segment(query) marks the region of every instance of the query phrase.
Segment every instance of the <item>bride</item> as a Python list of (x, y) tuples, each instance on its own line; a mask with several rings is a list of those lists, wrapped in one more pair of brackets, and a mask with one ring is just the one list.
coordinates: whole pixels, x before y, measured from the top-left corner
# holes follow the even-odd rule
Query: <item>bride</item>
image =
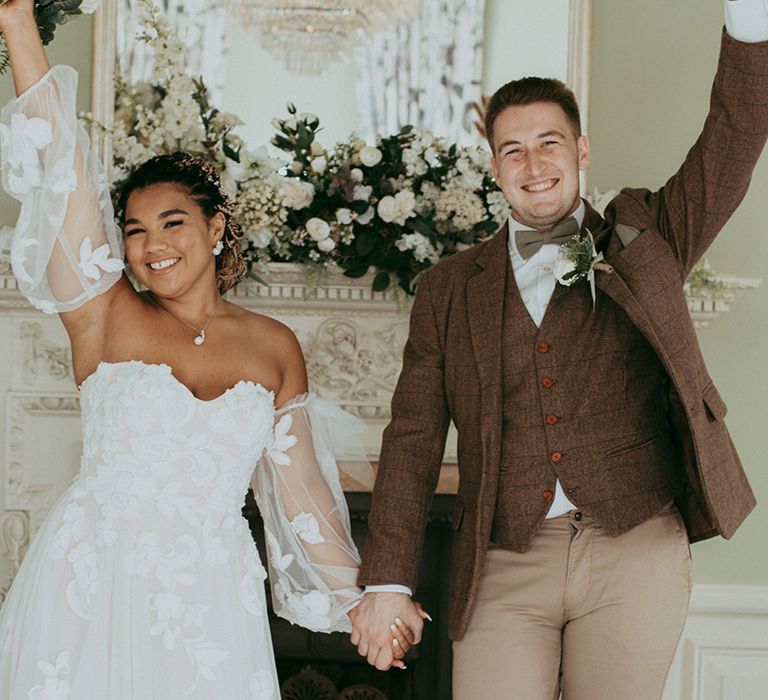
[[(0, 697), (6, 699), (141, 700), (189, 697), (264, 700), (279, 697), (262, 581), (267, 577), (240, 509), (250, 480), (265, 524), (273, 604), (276, 614), (316, 631), (350, 630), (348, 614), (361, 597), (355, 584), (359, 560), (336, 467), (343, 458), (360, 479), (363, 462), (348, 447), (360, 425), (349, 415), (309, 393), (302, 352), (292, 332), (275, 320), (243, 310), (220, 297), (245, 275), (237, 241), (240, 234), (214, 168), (186, 154), (157, 157), (140, 166), (129, 178), (117, 202), (123, 237), (116, 227), (106, 178), (75, 115), (76, 73), (69, 67), (49, 68), (33, 16), (33, 0), (11, 0), (0, 7), (0, 27), (9, 49), (17, 96), (2, 112), (3, 187), (23, 205), (11, 246), (12, 265), (21, 290), (36, 308), (60, 315), (70, 339), (82, 410), (83, 452), (79, 474), (46, 518), (29, 550), (0, 615)], [(392, 631), (400, 659), (412, 640), (405, 628)], [(136, 293), (123, 271), (123, 256), (146, 292)]]

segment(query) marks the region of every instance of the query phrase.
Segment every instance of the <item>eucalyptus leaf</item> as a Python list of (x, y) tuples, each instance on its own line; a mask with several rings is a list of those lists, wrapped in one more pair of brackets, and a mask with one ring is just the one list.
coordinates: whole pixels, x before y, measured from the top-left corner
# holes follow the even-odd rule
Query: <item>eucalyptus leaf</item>
[(378, 233), (369, 228), (365, 228), (356, 236), (355, 243), (356, 250), (359, 256), (364, 258), (372, 252), (375, 247), (378, 240)]
[(344, 271), (344, 275), (351, 278), (359, 278), (365, 275), (368, 271), (368, 266), (367, 265), (360, 267), (355, 267)]
[(390, 274), (387, 272), (378, 272), (374, 278), (372, 285), (372, 291), (377, 292), (383, 292), (389, 287), (390, 283)]

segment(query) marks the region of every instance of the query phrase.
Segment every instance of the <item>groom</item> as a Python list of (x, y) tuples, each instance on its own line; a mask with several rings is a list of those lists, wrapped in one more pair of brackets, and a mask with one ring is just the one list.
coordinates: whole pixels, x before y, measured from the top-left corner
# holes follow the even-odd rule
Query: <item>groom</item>
[[(705, 368), (685, 300), (682, 283), (742, 199), (768, 132), (768, 8), (763, 0), (726, 0), (727, 23), (709, 114), (702, 133), (677, 173), (657, 192), (626, 188), (608, 205), (604, 219), (579, 197), (579, 173), (588, 167), (590, 155), (573, 94), (557, 81), (530, 77), (504, 85), (491, 99), (485, 119), (495, 178), (510, 205), (512, 218), (491, 240), (443, 261), (421, 277), (401, 374), (392, 402), (392, 421), (385, 432), (359, 583), (367, 587), (363, 602), (353, 613), (353, 641), (370, 662), (385, 670), (393, 660), (388, 628), (397, 617), (421, 636), (421, 619), (409, 596), (416, 583), (427, 512), (438, 477), (449, 421), (457, 424), (460, 482), (453, 520), (455, 541), (449, 629), (454, 643), (454, 700), (552, 700), (561, 691), (565, 700), (647, 700), (659, 697), (687, 615), (691, 581), (690, 542), (719, 535), (729, 539), (756, 503), (722, 420), (726, 409)], [(607, 265), (594, 270), (595, 297), (585, 277), (569, 287), (557, 283), (552, 270), (564, 255), (558, 245), (578, 233), (592, 236)]]

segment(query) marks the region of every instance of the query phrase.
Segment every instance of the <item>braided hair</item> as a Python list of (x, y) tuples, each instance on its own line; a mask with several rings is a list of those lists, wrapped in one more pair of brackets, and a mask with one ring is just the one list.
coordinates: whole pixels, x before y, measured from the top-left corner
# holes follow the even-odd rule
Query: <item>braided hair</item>
[(156, 156), (136, 167), (118, 189), (116, 200), (116, 213), (120, 224), (124, 226), (126, 205), (131, 193), (157, 184), (172, 184), (180, 186), (201, 208), (207, 220), (220, 211), (225, 217), (225, 230), (222, 238), (223, 250), (216, 258), (216, 278), (219, 291), (222, 295), (246, 277), (247, 270), (240, 243), (244, 233), (235, 218), (233, 203), (222, 190), (218, 172), (210, 162), (183, 152), (177, 152), (172, 154)]

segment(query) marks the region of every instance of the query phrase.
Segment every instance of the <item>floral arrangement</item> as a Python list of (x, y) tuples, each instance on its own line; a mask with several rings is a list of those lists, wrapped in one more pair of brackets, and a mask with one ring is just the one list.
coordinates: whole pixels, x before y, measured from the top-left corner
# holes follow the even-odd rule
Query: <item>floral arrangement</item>
[(184, 47), (173, 35), (157, 7), (147, 0), (142, 0), (145, 10), (139, 40), (150, 45), (154, 53), (152, 76), (148, 83), (128, 84), (118, 77), (116, 87), (116, 120), (108, 130), (113, 146), (116, 188), (129, 168), (157, 154), (183, 150), (208, 158), (218, 166), (226, 191), (237, 203), (237, 217), (245, 232), (246, 257), (254, 275), (268, 261), (287, 261), (307, 264), (318, 280), (326, 271), (339, 266), (349, 277), (360, 277), (374, 268), (373, 291), (384, 291), (394, 282), (411, 295), (418, 275), (445, 256), (490, 236), (508, 216), (508, 205), (492, 180), (488, 154), (481, 149), (452, 146), (426, 131), (407, 126), (397, 134), (378, 138), (372, 145), (354, 136), (327, 149), (318, 141), (319, 119), (289, 105), (287, 118), (272, 120), (277, 132), (270, 145), (285, 154), (283, 160), (270, 158), (266, 146), (252, 151), (234, 131), (241, 120), (211, 107), (203, 80), (187, 75), (184, 65)]
[[(93, 11), (98, 4), (91, 0), (85, 3), (81, 0), (36, 0), (34, 4), (34, 12), (43, 44), (48, 45), (53, 39), (56, 26), (63, 24), (74, 15), (82, 14), (84, 10)], [(9, 59), (7, 49), (4, 43), (0, 37), (0, 74), (5, 73), (9, 65)], [(84, 3), (88, 7), (83, 7)]]

